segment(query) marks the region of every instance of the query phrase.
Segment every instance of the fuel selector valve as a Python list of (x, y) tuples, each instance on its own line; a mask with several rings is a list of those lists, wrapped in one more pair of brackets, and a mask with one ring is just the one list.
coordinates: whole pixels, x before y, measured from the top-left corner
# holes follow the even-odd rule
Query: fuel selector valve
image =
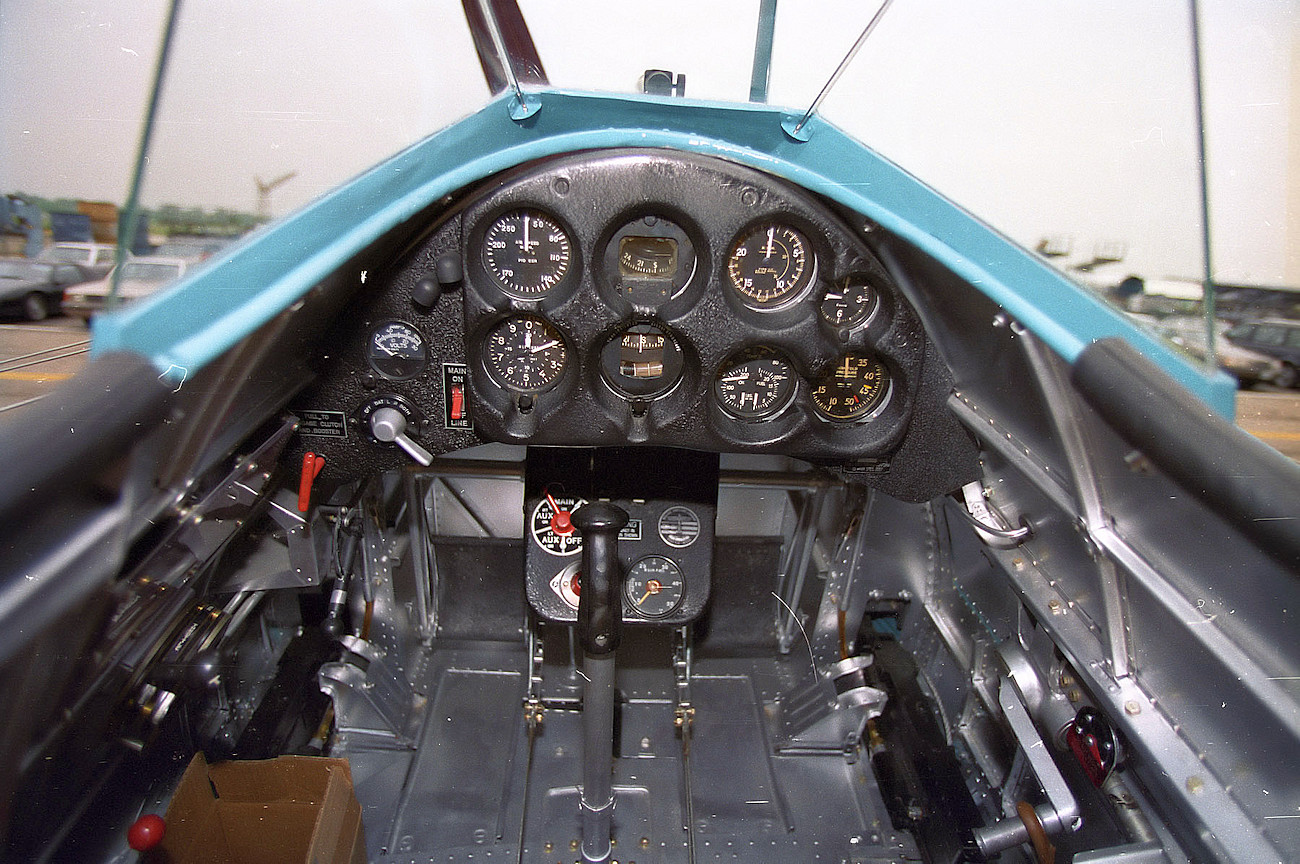
[(409, 431), (413, 427), (418, 428), (421, 418), (418, 412), (407, 400), (395, 395), (383, 395), (374, 398), (361, 407), (356, 415), (363, 424), (370, 437), (378, 443), (394, 444), (420, 465), (427, 467), (431, 464), (433, 456), (413, 439)]

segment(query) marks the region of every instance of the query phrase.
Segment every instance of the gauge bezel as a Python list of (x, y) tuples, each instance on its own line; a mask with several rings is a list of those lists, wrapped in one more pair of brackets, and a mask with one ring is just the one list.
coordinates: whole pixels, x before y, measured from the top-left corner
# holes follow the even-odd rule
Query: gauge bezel
[[(817, 305), (818, 315), (826, 325), (836, 330), (852, 332), (867, 328), (879, 316), (884, 305), (882, 290), (877, 286), (875, 278), (860, 272), (853, 272), (832, 281), (822, 293)], [(869, 305), (865, 312), (854, 316), (844, 322), (833, 321), (826, 313), (825, 308), (828, 301), (827, 296), (834, 290), (846, 291), (850, 285), (863, 287), (869, 294)]]
[[(723, 263), (723, 282), (734, 297), (747, 308), (762, 313), (768, 313), (786, 309), (802, 301), (817, 282), (820, 262), (818, 251), (809, 232), (782, 217), (772, 217), (751, 223), (735, 235), (728, 247)], [(759, 299), (738, 282), (733, 268), (742, 256), (738, 254), (740, 249), (754, 239), (761, 236), (770, 229), (789, 232), (796, 236), (804, 250), (805, 262), (804, 267), (795, 279), (795, 287), (785, 289), (774, 299)]]
[[(508, 297), (523, 301), (542, 301), (568, 285), (572, 284), (580, 270), (581, 254), (575, 234), (560, 217), (547, 208), (522, 202), (518, 202), (513, 206), (494, 212), (485, 219), (476, 235), (478, 248), (478, 263), (496, 288)], [(534, 287), (522, 287), (509, 281), (503, 277), (491, 259), (490, 239), (495, 229), (510, 219), (523, 215), (543, 218), (560, 230), (568, 249), (568, 257), (564, 264), (564, 268), (551, 283)]]
[[(479, 360), (485, 372), (493, 383), (511, 394), (524, 395), (535, 395), (553, 390), (565, 378), (573, 359), (573, 353), (568, 340), (560, 329), (546, 318), (540, 315), (529, 313), (520, 313), (501, 317), (492, 323), (484, 332), (479, 353)], [(502, 370), (498, 369), (489, 352), (492, 350), (492, 340), (499, 330), (513, 322), (539, 322), (555, 335), (562, 354), (562, 365), (543, 383), (536, 386), (522, 385), (511, 380)]]
[[(808, 393), (814, 416), (823, 421), (835, 425), (848, 426), (866, 423), (880, 416), (891, 403), (894, 391), (894, 378), (888, 367), (880, 357), (869, 353), (852, 351), (840, 355), (834, 364), (828, 366), (824, 372), (809, 382)], [(834, 369), (851, 358), (867, 359), (874, 363), (883, 381), (863, 408), (857, 409), (850, 415), (837, 415), (829, 408), (821, 404), (817, 397), (817, 391), (824, 384), (834, 382)]]
[[(654, 320), (642, 320), (631, 322), (615, 331), (602, 345), (599, 357), (599, 375), (608, 388), (624, 400), (660, 400), (676, 390), (683, 378), (687, 366), (682, 342), (668, 327)], [(664, 336), (666, 341), (663, 372), (654, 378), (640, 379), (624, 375), (620, 372), (622, 340), (637, 327), (652, 328)]]
[[(658, 621), (669, 617), (681, 608), (687, 593), (686, 576), (680, 565), (668, 556), (660, 554), (649, 554), (639, 558), (628, 567), (623, 586), (625, 600), (632, 611), (639, 617), (649, 621)], [(637, 603), (634, 585), (636, 569), (651, 560), (667, 562), (676, 574), (675, 579), (679, 586), (674, 593), (671, 605), (666, 608), (651, 613), (647, 612)]]
[[(427, 369), (429, 361), (429, 341), (416, 326), (405, 320), (394, 318), (379, 320), (368, 329), (364, 351), (367, 363), (374, 372), (385, 379), (393, 381), (406, 381), (416, 378)], [(416, 365), (413, 371), (397, 373), (383, 367), (387, 359), (378, 357), (375, 353), (376, 339), (380, 332), (393, 327), (400, 327), (416, 338), (419, 349), (419, 359), (410, 361)]]
[[(791, 358), (782, 350), (766, 345), (754, 345), (732, 352), (719, 364), (712, 377), (711, 394), (719, 409), (730, 418), (746, 423), (759, 423), (768, 421), (782, 414), (793, 404), (800, 388), (801, 378)], [(752, 361), (768, 359), (781, 363), (789, 377), (783, 392), (778, 393), (774, 402), (760, 410), (748, 411), (741, 407), (730, 404), (728, 395), (723, 388), (724, 375)]]

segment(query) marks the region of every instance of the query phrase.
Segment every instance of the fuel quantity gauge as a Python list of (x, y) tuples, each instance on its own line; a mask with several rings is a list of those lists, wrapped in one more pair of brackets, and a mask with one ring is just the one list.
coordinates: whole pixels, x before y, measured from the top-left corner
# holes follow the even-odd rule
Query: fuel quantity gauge
[(744, 350), (728, 358), (720, 367), (714, 382), (714, 396), (722, 410), (738, 419), (751, 422), (765, 419), (779, 413), (789, 405), (796, 392), (798, 378), (789, 360), (777, 350), (764, 346)]

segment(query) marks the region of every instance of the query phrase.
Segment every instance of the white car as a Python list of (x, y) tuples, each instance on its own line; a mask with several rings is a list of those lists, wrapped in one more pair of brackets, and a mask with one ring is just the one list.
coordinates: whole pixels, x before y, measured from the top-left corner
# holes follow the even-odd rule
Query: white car
[(39, 253), (37, 260), (56, 263), (76, 264), (88, 269), (97, 276), (106, 276), (115, 264), (116, 258), (116, 248), (113, 244), (78, 242), (60, 242), (46, 248)]
[[(121, 265), (120, 283), (118, 287), (118, 306), (148, 295), (177, 280), (185, 273), (192, 263), (184, 259), (152, 256), (132, 258)], [(63, 296), (62, 307), (65, 314), (87, 320), (107, 307), (108, 299), (114, 283), (114, 273), (110, 273), (107, 277), (99, 281), (80, 284), (66, 291)]]

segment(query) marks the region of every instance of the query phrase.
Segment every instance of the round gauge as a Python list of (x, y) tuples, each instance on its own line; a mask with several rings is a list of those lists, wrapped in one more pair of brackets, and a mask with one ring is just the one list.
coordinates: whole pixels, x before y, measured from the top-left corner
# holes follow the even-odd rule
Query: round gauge
[(673, 221), (658, 215), (646, 215), (626, 223), (614, 233), (607, 244), (604, 256), (604, 271), (615, 291), (636, 307), (656, 308), (681, 295), (694, 275), (697, 261), (694, 245), (689, 234)]
[(714, 395), (723, 410), (740, 420), (755, 421), (775, 415), (789, 405), (797, 390), (797, 377), (789, 360), (774, 348), (756, 347), (744, 350), (728, 358), (719, 369), (714, 382)]
[(683, 367), (683, 356), (680, 346), (667, 330), (652, 324), (637, 324), (629, 327), (606, 344), (601, 353), (601, 367), (606, 381), (618, 392), (628, 398), (656, 398), (672, 390), (680, 378)]
[(747, 305), (762, 310), (778, 308), (799, 297), (812, 282), (815, 268), (815, 258), (807, 239), (794, 228), (779, 224), (766, 224), (748, 231), (735, 242), (728, 255), (727, 270), (730, 283)]
[(492, 327), (484, 340), (483, 355), (486, 369), (497, 382), (513, 392), (533, 394), (543, 391), (553, 386), (563, 374), (567, 360), (567, 348), (559, 331), (547, 321), (537, 316), (521, 315), (504, 319)]
[(699, 517), (694, 511), (684, 506), (676, 505), (664, 510), (658, 521), (658, 531), (661, 541), (674, 548), (684, 548), (693, 544), (700, 537), (701, 527)]
[(870, 419), (885, 403), (891, 390), (890, 380), (884, 366), (875, 358), (859, 354), (847, 354), (838, 361), (835, 367), (813, 384), (812, 401), (818, 412), (827, 419), (844, 422), (856, 422)]
[(668, 616), (680, 606), (685, 592), (684, 577), (679, 567), (670, 559), (664, 556), (652, 555), (639, 559), (628, 571), (625, 581), (625, 596), (632, 609), (641, 617), (656, 619)]
[(570, 556), (580, 553), (582, 546), (581, 535), (571, 521), (571, 514), (587, 503), (584, 499), (565, 495), (553, 495), (547, 492), (534, 508), (530, 518), (529, 528), (533, 539), (544, 551), (557, 556)]
[(503, 214), (488, 227), (483, 239), (483, 260), (487, 269), (505, 292), (519, 299), (539, 299), (562, 281), (569, 272), (573, 256), (572, 243), (567, 233), (553, 217), (536, 210), (520, 209)]
[(424, 337), (411, 325), (401, 321), (394, 320), (380, 323), (372, 329), (366, 347), (367, 360), (375, 371), (386, 378), (396, 380), (410, 379), (424, 370), (428, 360), (428, 348)]
[(872, 318), (879, 306), (879, 295), (864, 276), (854, 275), (840, 280), (827, 290), (819, 307), (820, 313), (825, 320), (836, 328), (853, 329), (864, 325)]

